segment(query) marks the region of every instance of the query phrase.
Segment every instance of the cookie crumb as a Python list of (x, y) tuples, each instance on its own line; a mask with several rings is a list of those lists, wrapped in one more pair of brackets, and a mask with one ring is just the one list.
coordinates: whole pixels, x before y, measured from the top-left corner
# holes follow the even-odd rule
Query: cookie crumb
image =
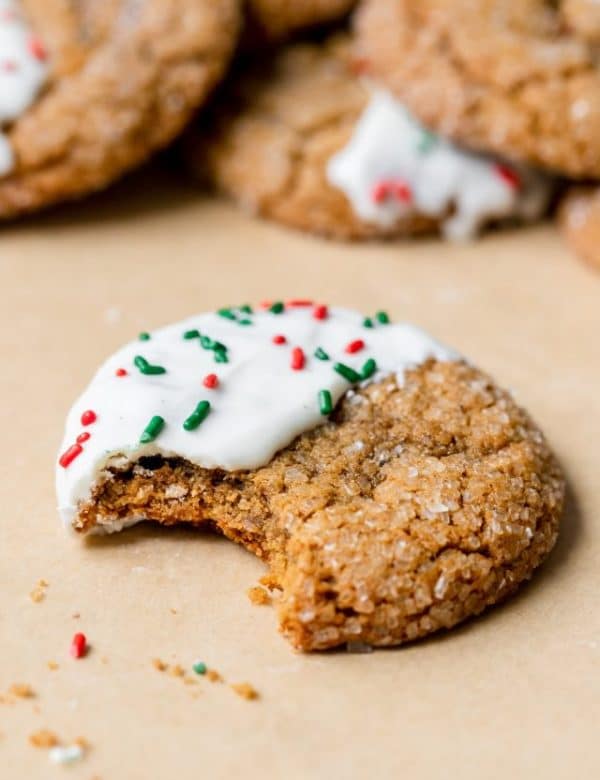
[(186, 673), (182, 666), (178, 664), (173, 664), (175, 665), (170, 666), (168, 670), (170, 675), (176, 677), (184, 677)]
[(35, 697), (35, 693), (32, 688), (29, 684), (21, 683), (15, 683), (10, 686), (9, 693), (18, 698), (24, 699), (33, 698)]
[(259, 698), (259, 694), (253, 686), (248, 683), (238, 683), (236, 684), (232, 684), (231, 687), (236, 694), (242, 698), (249, 700), (254, 700)]
[(167, 671), (168, 665), (160, 659), (156, 658), (152, 660), (152, 664), (155, 669), (161, 672)]
[(33, 603), (39, 603), (44, 600), (49, 583), (45, 579), (40, 579), (36, 585), (32, 590), (29, 595), (30, 599)]
[(222, 682), (223, 678), (220, 673), (213, 669), (207, 669), (206, 672), (206, 677), (209, 681), (214, 682)]
[(59, 665), (56, 661), (51, 660), (47, 662), (47, 666), (49, 670), (54, 671), (59, 669)]
[(29, 737), (30, 744), (37, 748), (51, 748), (58, 745), (60, 741), (57, 736), (53, 732), (46, 729), (42, 729), (33, 733)]
[(247, 593), (248, 597), (252, 604), (257, 605), (267, 605), (271, 604), (271, 597), (267, 591), (263, 588), (259, 586), (255, 586), (248, 589)]

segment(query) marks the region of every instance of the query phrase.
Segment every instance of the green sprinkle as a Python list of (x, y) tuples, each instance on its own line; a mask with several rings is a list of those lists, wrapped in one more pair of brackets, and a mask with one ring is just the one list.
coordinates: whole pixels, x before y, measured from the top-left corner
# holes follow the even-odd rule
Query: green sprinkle
[(217, 363), (228, 363), (228, 356), (226, 351), (216, 350), (215, 349), (214, 356), (214, 361)]
[(142, 374), (147, 375), (158, 375), (166, 373), (166, 369), (162, 366), (150, 364), (146, 359), (139, 355), (134, 358), (134, 364), (139, 370)]
[(193, 664), (192, 668), (195, 673), (199, 675), (203, 675), (207, 672), (207, 667), (205, 663), (201, 661), (197, 661)]
[(207, 336), (203, 335), (200, 335), (200, 343), (203, 349), (210, 350), (214, 348), (214, 343), (215, 343), (212, 339)]
[(368, 328), (373, 328), (374, 326), (373, 320), (369, 317), (365, 317), (363, 321), (363, 327)]
[(269, 311), (274, 314), (280, 314), (284, 311), (285, 307), (283, 302), (279, 301), (274, 303), (270, 306)]
[(386, 311), (378, 311), (375, 316), (375, 317), (379, 323), (384, 324), (389, 324), (390, 321), (389, 316)]
[(236, 317), (233, 311), (229, 308), (222, 308), (217, 311), (218, 315), (224, 318), (231, 320), (235, 320), (237, 318)]
[(325, 389), (319, 391), (318, 395), (319, 407), (321, 415), (327, 416), (327, 415), (331, 414), (333, 406), (332, 403), (332, 399), (330, 391)]
[(200, 337), (200, 333), (197, 329), (193, 329), (184, 332), (183, 337), (185, 340), (189, 340)]
[(141, 332), (138, 337), (140, 341), (147, 341), (151, 339), (150, 333), (146, 332)]
[(423, 130), (420, 137), (419, 141), (417, 145), (417, 150), (423, 154), (428, 152), (437, 142), (437, 137), (432, 133), (426, 130)]
[(153, 416), (140, 437), (140, 443), (147, 443), (151, 442), (159, 435), (165, 424), (164, 418), (160, 416)]
[(239, 311), (244, 313), (247, 314), (253, 314), (253, 310), (251, 306), (247, 304), (245, 304), (239, 307)]
[(246, 326), (251, 325), (254, 323), (249, 319), (246, 318), (238, 320), (238, 324), (242, 326)]
[(324, 361), (329, 360), (329, 355), (320, 347), (318, 347), (315, 352), (314, 354), (317, 359)]
[(346, 379), (351, 383), (355, 383), (360, 382), (362, 378), (360, 374), (350, 367), (344, 364), (340, 363), (335, 363), (333, 367), (336, 372)]
[(205, 420), (209, 413), (211, 408), (209, 401), (204, 400), (199, 403), (192, 414), (184, 421), (183, 428), (188, 431), (192, 431), (199, 427), (200, 424)]
[(375, 359), (369, 358), (364, 364), (361, 371), (362, 379), (368, 379), (374, 374), (377, 369), (377, 365)]

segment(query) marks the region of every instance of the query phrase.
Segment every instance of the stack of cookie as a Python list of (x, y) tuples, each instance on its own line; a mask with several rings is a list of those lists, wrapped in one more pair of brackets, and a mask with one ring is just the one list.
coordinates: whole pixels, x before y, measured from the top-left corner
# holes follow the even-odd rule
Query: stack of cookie
[[(214, 96), (185, 137), (186, 162), (202, 181), (231, 196), (247, 209), (290, 226), (339, 239), (394, 238), (437, 232), (451, 239), (471, 238), (487, 225), (540, 219), (556, 201), (567, 180), (588, 182), (600, 178), (600, 70), (596, 53), (600, 35), (600, 10), (595, 0), (421, 0), (365, 0), (356, 7), (356, 0), (114, 0), (71, 4), (58, 0), (0, 0), (0, 217), (12, 217), (101, 188), (175, 139), (208, 99)], [(597, 261), (598, 195), (586, 188), (567, 199), (560, 213), (567, 234), (582, 255)]]

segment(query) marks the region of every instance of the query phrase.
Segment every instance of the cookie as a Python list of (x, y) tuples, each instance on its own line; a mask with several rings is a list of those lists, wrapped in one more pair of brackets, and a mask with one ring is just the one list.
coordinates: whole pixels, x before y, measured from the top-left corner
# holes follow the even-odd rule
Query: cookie
[(111, 0), (100, 4), (90, 0), (70, 4), (60, 0), (0, 0), (0, 121), (3, 134), (0, 147), (0, 218), (11, 217), (101, 188), (175, 138), (222, 74), (236, 41), (239, 19), (238, 0)]
[(357, 18), (357, 30), (365, 66), (400, 98), (424, 123), (467, 146), (553, 170), (574, 178), (600, 177), (600, 67), (594, 43), (598, 28), (585, 19), (598, 18), (598, 4), (587, 0), (549, 2), (545, 0), (388, 0), (365, 0)]
[(286, 47), (265, 62), (265, 57), (249, 72), (232, 80), (230, 88), (218, 102), (208, 135), (202, 127), (190, 133), (186, 146), (191, 170), (240, 202), (246, 209), (298, 229), (343, 239), (389, 238), (439, 231), (451, 238), (469, 238), (489, 222), (512, 217), (526, 221), (538, 217), (545, 209), (553, 182), (533, 170), (470, 154), (426, 130), (389, 93), (366, 84), (352, 70), (348, 40), (336, 38), (324, 45), (300, 44)]
[(143, 520), (216, 529), (260, 557), (270, 568), (270, 579), (281, 591), (278, 607), (281, 630), (294, 646), (306, 651), (359, 642), (377, 646), (398, 644), (456, 624), (511, 594), (538, 566), (555, 543), (565, 486), (558, 466), (536, 424), (491, 379), (419, 329), (408, 324), (391, 324), (385, 311), (369, 316), (306, 301), (274, 302), (254, 312), (249, 306), (222, 309), (143, 335), (108, 359), (69, 413), (56, 475), (60, 511), (67, 525), (82, 533), (113, 532)]
[(596, 187), (581, 188), (575, 188), (566, 195), (559, 208), (559, 224), (568, 244), (576, 255), (600, 270), (600, 188)]
[(280, 41), (301, 30), (339, 20), (349, 13), (356, 3), (356, 0), (246, 0), (246, 18), (248, 29), (246, 33), (246, 40), (255, 44), (262, 41), (274, 42)]

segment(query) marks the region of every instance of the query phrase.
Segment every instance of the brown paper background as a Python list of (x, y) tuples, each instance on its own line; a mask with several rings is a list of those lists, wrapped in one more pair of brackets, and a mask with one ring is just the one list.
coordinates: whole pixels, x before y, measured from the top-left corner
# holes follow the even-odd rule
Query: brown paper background
[[(249, 218), (222, 203), (205, 201), (165, 174), (149, 171), (95, 200), (0, 230), (1, 388), (0, 693), (18, 680), (32, 684), (36, 699), (0, 705), (0, 776), (6, 779), (68, 777), (106, 780), (164, 778), (510, 778), (595, 778), (599, 775), (600, 544), (599, 384), (598, 342), (600, 278), (570, 257), (551, 225), (498, 234), (466, 247), (432, 242), (350, 247), (311, 239)], [(462, 351), (512, 389), (546, 431), (569, 476), (570, 496), (559, 545), (536, 579), (508, 604), (453, 632), (413, 646), (365, 655), (335, 654), (299, 655), (277, 634), (274, 611), (250, 605), (244, 591), (264, 572), (261, 563), (229, 542), (199, 533), (142, 528), (88, 544), (64, 534), (54, 510), (53, 471), (65, 413), (100, 361), (133, 335), (216, 305), (282, 296), (309, 296), (370, 311), (386, 307), (395, 317), (413, 320)], [(151, 668), (153, 657), (188, 666), (199, 656), (233, 682), (248, 680), (261, 692), (261, 701), (246, 703), (225, 686), (203, 681), (195, 688)], [(27, 745), (28, 734), (45, 726), (67, 740), (83, 735), (93, 746), (83, 762), (68, 768), (50, 766), (45, 752)], [(94, 649), (86, 659), (75, 662), (67, 654), (74, 631), (83, 629)], [(45, 601), (34, 605), (27, 595), (40, 577), (51, 583)], [(49, 659), (61, 664), (57, 672), (46, 669)]]

